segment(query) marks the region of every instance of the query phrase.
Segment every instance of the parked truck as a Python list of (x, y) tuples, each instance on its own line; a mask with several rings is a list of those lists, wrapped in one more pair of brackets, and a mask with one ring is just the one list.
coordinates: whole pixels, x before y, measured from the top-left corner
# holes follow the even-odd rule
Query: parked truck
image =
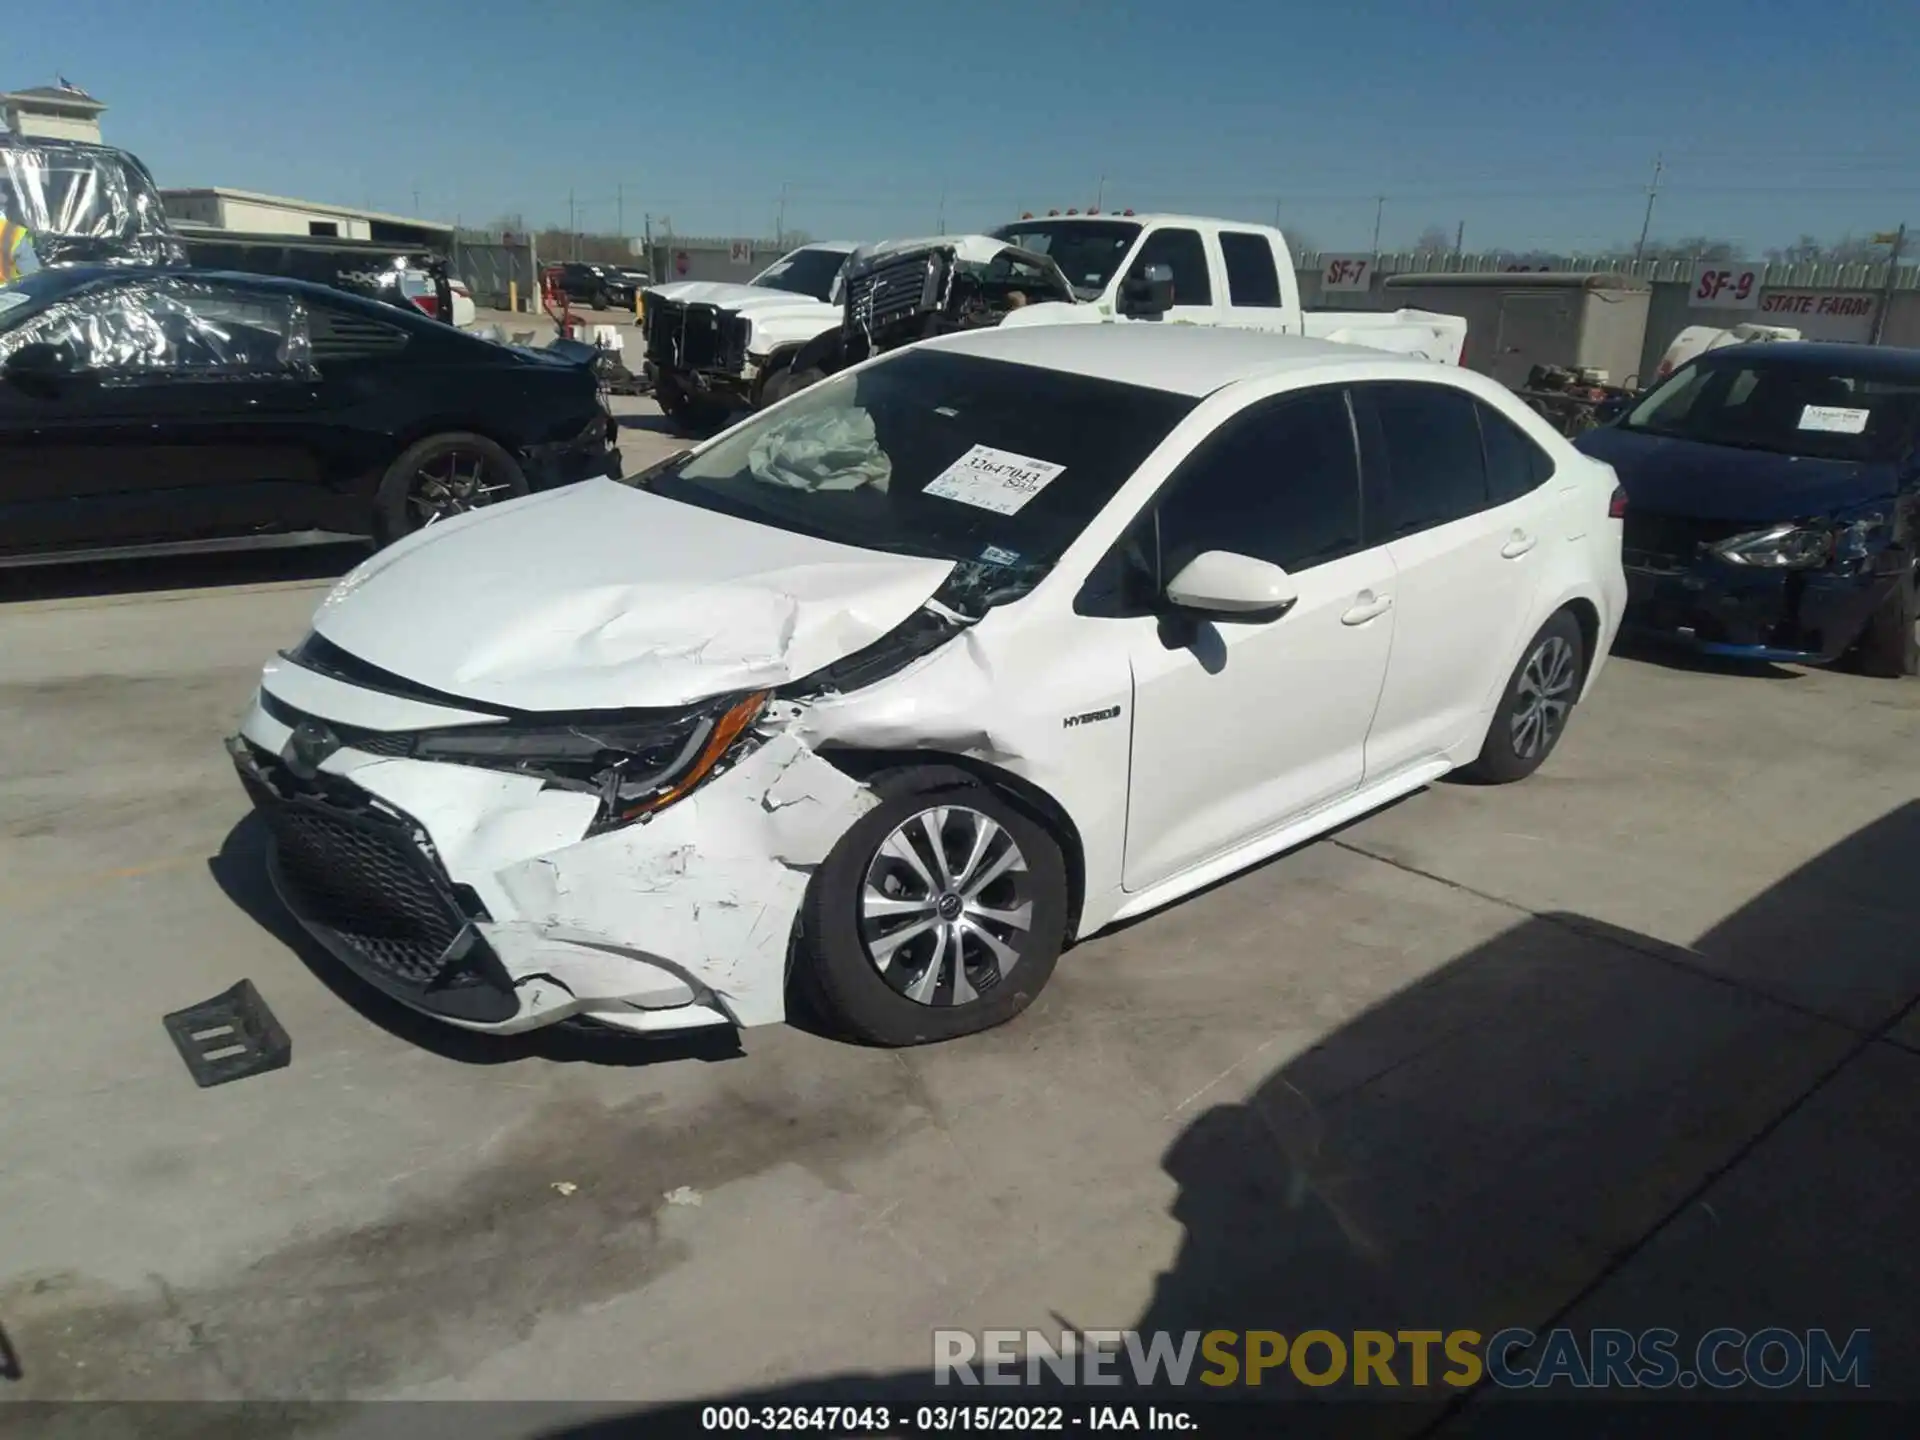
[(855, 242), (817, 242), (791, 250), (746, 283), (683, 281), (651, 286), (642, 293), (642, 322), (647, 375), (664, 413), (683, 428), (698, 431), (714, 428), (735, 410), (760, 405), (765, 377), (785, 367), (804, 344), (841, 323), (840, 283)]
[[(793, 344), (792, 334), (822, 318), (813, 310), (784, 334), (779, 348), (736, 340), (736, 348), (761, 351), (748, 389), (730, 388), (738, 404), (766, 405), (868, 356), (953, 330), (1008, 324), (1155, 322), (1250, 328), (1341, 341), (1458, 364), (1468, 328), (1460, 317), (1415, 310), (1308, 312), (1301, 306), (1295, 262), (1283, 233), (1272, 227), (1211, 218), (1173, 215), (1030, 217), (987, 233), (888, 241), (859, 248), (848, 257), (834, 316), (803, 341)], [(724, 301), (712, 324), (742, 336), (746, 316), (729, 322)]]

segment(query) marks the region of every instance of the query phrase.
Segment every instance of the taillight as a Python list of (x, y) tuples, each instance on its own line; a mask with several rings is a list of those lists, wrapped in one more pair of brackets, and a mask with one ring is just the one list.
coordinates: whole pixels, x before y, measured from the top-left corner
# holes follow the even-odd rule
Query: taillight
[(437, 295), (428, 294), (409, 297), (414, 305), (429, 317), (437, 318)]
[(1616, 484), (1609, 503), (1608, 515), (1610, 519), (1625, 519), (1628, 501), (1627, 493), (1623, 485)]

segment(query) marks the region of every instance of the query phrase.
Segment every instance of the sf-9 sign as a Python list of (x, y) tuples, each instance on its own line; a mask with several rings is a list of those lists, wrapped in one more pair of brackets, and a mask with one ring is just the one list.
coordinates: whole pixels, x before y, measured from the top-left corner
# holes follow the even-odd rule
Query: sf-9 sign
[(1745, 310), (1758, 309), (1763, 272), (1762, 267), (1730, 265), (1712, 262), (1696, 264), (1690, 294), (1690, 305), (1696, 308), (1736, 309)]
[(1374, 259), (1373, 255), (1346, 254), (1323, 256), (1322, 291), (1367, 291), (1370, 286)]

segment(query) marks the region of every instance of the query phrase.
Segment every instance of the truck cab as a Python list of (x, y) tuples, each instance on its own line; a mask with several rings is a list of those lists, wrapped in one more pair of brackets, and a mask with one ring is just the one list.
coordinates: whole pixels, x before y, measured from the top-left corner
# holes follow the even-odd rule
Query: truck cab
[[(1156, 214), (1150, 215), (1029, 217), (990, 232), (993, 238), (1054, 260), (1073, 290), (1072, 306), (1031, 306), (1008, 318), (1009, 324), (1084, 323), (1127, 319), (1254, 329), (1332, 340), (1459, 364), (1467, 332), (1463, 319), (1425, 311), (1306, 311), (1302, 306), (1295, 260), (1284, 234), (1274, 227), (1208, 217)], [(1171, 294), (1163, 311), (1153, 297), (1155, 279), (1170, 284)]]

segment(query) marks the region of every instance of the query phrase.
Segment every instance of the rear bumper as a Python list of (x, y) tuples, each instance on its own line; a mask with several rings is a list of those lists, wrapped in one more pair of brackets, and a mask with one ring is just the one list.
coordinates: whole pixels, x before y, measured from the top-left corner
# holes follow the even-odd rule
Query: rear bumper
[(1683, 645), (1700, 653), (1805, 664), (1831, 664), (1850, 651), (1872, 613), (1890, 595), (1898, 577), (1863, 569), (1853, 574), (1828, 571), (1742, 571), (1717, 561), (1705, 561), (1683, 569), (1627, 568), (1628, 602), (1621, 629), (1628, 636)]

